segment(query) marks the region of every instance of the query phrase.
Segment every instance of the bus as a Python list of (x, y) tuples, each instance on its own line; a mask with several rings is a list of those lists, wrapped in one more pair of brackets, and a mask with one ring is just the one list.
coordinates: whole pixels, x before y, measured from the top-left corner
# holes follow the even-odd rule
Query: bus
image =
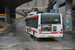
[(39, 14), (38, 14), (26, 17), (25, 22), (26, 20), (26, 32), (30, 34), (31, 35), (32, 35), (37, 38), (50, 38), (59, 37), (63, 37), (63, 31), (62, 18), (62, 14), (60, 13), (41, 13)]

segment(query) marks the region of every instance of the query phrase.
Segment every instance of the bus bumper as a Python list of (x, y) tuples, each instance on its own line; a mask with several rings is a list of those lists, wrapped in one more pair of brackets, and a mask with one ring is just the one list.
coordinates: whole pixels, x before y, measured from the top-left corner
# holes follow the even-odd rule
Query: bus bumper
[(36, 38), (52, 38), (59, 37), (63, 37), (63, 34), (40, 34), (39, 37)]

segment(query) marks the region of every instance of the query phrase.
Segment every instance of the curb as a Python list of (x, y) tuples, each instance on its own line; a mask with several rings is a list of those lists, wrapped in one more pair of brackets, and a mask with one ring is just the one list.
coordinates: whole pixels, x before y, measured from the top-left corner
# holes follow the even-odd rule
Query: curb
[(71, 34), (75, 34), (75, 31), (68, 32), (64, 31), (63, 33), (69, 34), (73, 35)]
[(0, 32), (0, 35), (3, 35), (10, 32), (15, 26), (16, 25), (24, 19), (26, 18), (24, 18), (20, 20), (15, 22), (15, 23), (12, 24), (3, 31)]

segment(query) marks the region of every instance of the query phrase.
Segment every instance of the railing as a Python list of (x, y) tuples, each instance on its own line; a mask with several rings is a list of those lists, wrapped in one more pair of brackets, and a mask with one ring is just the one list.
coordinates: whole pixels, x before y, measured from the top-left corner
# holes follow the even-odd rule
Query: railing
[(6, 14), (0, 14), (0, 18), (5, 18)]

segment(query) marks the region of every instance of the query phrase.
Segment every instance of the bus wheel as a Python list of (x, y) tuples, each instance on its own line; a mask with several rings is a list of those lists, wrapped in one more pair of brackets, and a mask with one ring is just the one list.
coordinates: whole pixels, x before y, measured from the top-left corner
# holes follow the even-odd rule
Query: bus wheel
[(31, 39), (32, 37), (34, 36), (30, 34)]
[(28, 28), (27, 30), (27, 35), (30, 36), (30, 34), (28, 32)]
[(33, 40), (35, 40), (35, 33), (33, 29)]
[(27, 28), (27, 32), (28, 34), (28, 30)]

